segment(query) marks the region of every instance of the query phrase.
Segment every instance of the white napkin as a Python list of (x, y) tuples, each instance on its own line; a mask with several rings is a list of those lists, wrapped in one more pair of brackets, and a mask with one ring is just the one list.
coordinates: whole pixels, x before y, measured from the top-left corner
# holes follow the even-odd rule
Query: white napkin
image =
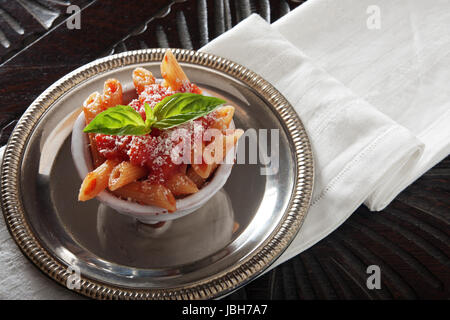
[(415, 165), (405, 167), (403, 171), (382, 182), (365, 201), (368, 207), (374, 210), (381, 210), (402, 190), (429, 169), (448, 155), (450, 151), (450, 0), (338, 0), (312, 0), (305, 3), (273, 24), (274, 29), (278, 30), (290, 43), (301, 50), (317, 64), (378, 110), (409, 130), (425, 145), (424, 153)]
[[(291, 103), (303, 121), (311, 140), (316, 166), (315, 186), (310, 211), (297, 237), (278, 262), (279, 263), (301, 252), (325, 237), (350, 216), (353, 211), (365, 201), (371, 199), (370, 205), (371, 209), (380, 209), (386, 206), (401, 189), (404, 174), (416, 166), (424, 145), (408, 130), (357, 96), (349, 89), (318, 66), (299, 49), (284, 37), (273, 27), (257, 15), (252, 15), (234, 28), (202, 48), (203, 51), (226, 57), (251, 69), (273, 84)], [(292, 31), (299, 29), (291, 25)]]

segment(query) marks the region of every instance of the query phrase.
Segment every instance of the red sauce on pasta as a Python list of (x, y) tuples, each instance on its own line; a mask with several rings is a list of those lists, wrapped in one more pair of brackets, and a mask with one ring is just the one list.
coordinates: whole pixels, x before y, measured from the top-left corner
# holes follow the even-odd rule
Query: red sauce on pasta
[[(182, 171), (181, 170), (186, 167), (181, 164), (176, 164), (172, 161), (174, 147), (184, 140), (183, 135), (190, 135), (190, 141), (194, 141), (195, 134), (200, 134), (213, 123), (214, 112), (204, 117), (191, 121), (172, 130), (167, 130), (161, 131), (157, 129), (153, 129), (151, 133), (143, 136), (116, 136), (100, 134), (96, 134), (95, 139), (99, 153), (104, 157), (111, 160), (129, 161), (134, 165), (147, 167), (149, 171), (148, 179), (153, 183), (158, 183), (163, 184), (175, 174)], [(146, 87), (140, 95), (138, 99), (133, 100), (129, 105), (139, 112), (145, 121), (145, 115), (144, 104), (147, 103), (152, 107), (166, 97), (176, 93), (170, 89), (159, 84), (153, 84)], [(201, 93), (201, 90), (194, 84), (189, 84), (182, 87), (181, 92)], [(186, 130), (176, 130), (181, 128)]]

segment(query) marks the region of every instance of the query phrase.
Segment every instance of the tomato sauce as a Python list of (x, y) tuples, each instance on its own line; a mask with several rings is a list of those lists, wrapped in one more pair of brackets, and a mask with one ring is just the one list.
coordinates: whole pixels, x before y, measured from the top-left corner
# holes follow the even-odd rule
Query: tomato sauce
[[(174, 164), (171, 157), (173, 148), (184, 138), (172, 130), (164, 130), (152, 129), (149, 135), (137, 136), (116, 136), (100, 134), (96, 134), (95, 139), (99, 153), (107, 159), (125, 161), (129, 161), (133, 164), (138, 166), (147, 167), (149, 171), (148, 179), (152, 182), (164, 184), (175, 174), (180, 172), (186, 167), (181, 164)], [(147, 86), (137, 99), (133, 100), (129, 105), (133, 107), (141, 116), (145, 120), (145, 111), (144, 104), (147, 103), (153, 108), (155, 105), (166, 97), (176, 93), (170, 89), (160, 84), (155, 84)], [(205, 116), (182, 126), (190, 136), (192, 142), (194, 138), (194, 134), (197, 134), (199, 127), (201, 131), (208, 128), (211, 123), (211, 114)], [(201, 94), (201, 90), (194, 84), (185, 84), (179, 92), (188, 92)]]

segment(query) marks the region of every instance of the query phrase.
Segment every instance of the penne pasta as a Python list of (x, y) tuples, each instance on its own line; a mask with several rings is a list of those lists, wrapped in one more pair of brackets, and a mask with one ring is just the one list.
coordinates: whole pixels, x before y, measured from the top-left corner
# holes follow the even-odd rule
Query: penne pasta
[(196, 184), (190, 179), (189, 179), (187, 175), (182, 173), (178, 173), (178, 174), (173, 175), (165, 184), (168, 189), (176, 196), (180, 196), (184, 195), (191, 194), (198, 192), (198, 188)]
[(108, 184), (109, 190), (113, 191), (121, 187), (137, 180), (148, 174), (148, 170), (143, 167), (133, 165), (128, 161), (124, 161), (115, 166), (110, 175)]
[(229, 126), (234, 115), (235, 108), (232, 106), (226, 105), (228, 106), (223, 106), (218, 108), (212, 112), (212, 117), (216, 120), (210, 125), (210, 129), (211, 128), (217, 129), (222, 131), (226, 130)]
[(195, 143), (191, 154), (191, 168), (187, 171), (192, 171), (201, 179), (203, 179), (203, 183), (208, 178), (213, 170), (218, 166), (214, 163), (210, 164), (205, 163), (203, 156), (203, 151), (205, 150), (206, 144), (203, 140), (202, 143), (197, 145)]
[(95, 138), (95, 134), (91, 133), (88, 134), (90, 148), (93, 162), (95, 168), (99, 167), (105, 160), (105, 158), (99, 153), (96, 142)]
[(123, 98), (122, 86), (120, 82), (118, 80), (114, 79), (109, 79), (105, 82), (104, 86), (102, 98), (104, 111), (105, 109), (112, 107), (123, 104), (122, 103), (122, 96)]
[(102, 97), (98, 92), (94, 92), (84, 101), (83, 106), (83, 111), (85, 116), (86, 122), (86, 124), (89, 124), (95, 117), (98, 114), (105, 110), (103, 106)]
[(221, 139), (216, 139), (206, 146), (204, 150), (203, 155), (204, 163), (200, 164), (192, 164), (193, 169), (198, 175), (204, 179), (207, 179), (216, 168), (217, 168), (218, 164), (224, 160), (227, 154), (236, 144), (238, 140), (244, 132), (240, 128), (235, 130), (230, 130), (233, 132), (229, 134), (222, 134)]
[(167, 209), (170, 212), (174, 212), (176, 209), (176, 201), (173, 194), (169, 189), (164, 186), (160, 184), (151, 184), (145, 181), (141, 182), (140, 181), (136, 182), (133, 182), (118, 189), (112, 192), (116, 195), (122, 198), (127, 199), (131, 199), (139, 203), (156, 206)]
[[(205, 184), (220, 164), (234, 154), (226, 155), (236, 144), (243, 131), (229, 128), (235, 112), (235, 107), (228, 105), (213, 108), (224, 101), (197, 96), (202, 94), (202, 90), (195, 84), (191, 83), (170, 49), (165, 52), (161, 66), (162, 81), (157, 81), (150, 71), (140, 67), (133, 70), (132, 77), (138, 97), (127, 105), (133, 109), (123, 106), (123, 91), (121, 83), (116, 79), (108, 79), (104, 84), (102, 93), (94, 92), (82, 103), (86, 124), (92, 123), (87, 130), (92, 158), (95, 169), (87, 174), (81, 186), (78, 197), (80, 201), (85, 201), (93, 198), (106, 189), (119, 198), (145, 205), (161, 207), (173, 213), (176, 209), (176, 199), (198, 192)], [(183, 100), (169, 99), (172, 104), (169, 108), (175, 107), (173, 115), (154, 107), (165, 98), (175, 94), (182, 99), (194, 97), (200, 101), (193, 109), (186, 109)], [(181, 153), (178, 149), (179, 144), (183, 137), (188, 137), (193, 145), (190, 151), (183, 151), (183, 162), (171, 156)], [(163, 124), (173, 121), (175, 126), (182, 126), (183, 134)], [(201, 117), (197, 118), (192, 116), (193, 111), (204, 111)], [(100, 113), (117, 106), (100, 115)]]
[(134, 85), (139, 96), (145, 89), (145, 87), (151, 85), (155, 83), (155, 79), (151, 72), (143, 68), (136, 68), (133, 72), (132, 76), (133, 82)]
[[(86, 124), (87, 124), (94, 119), (96, 115), (104, 110), (101, 96), (98, 92), (94, 92), (84, 101), (83, 106), (83, 111), (85, 116)], [(98, 151), (95, 140), (95, 134), (88, 134), (89, 142), (91, 153), (93, 159), (94, 167), (96, 168), (103, 163), (105, 159), (102, 157)]]
[(187, 171), (187, 173), (186, 174), (189, 179), (195, 183), (198, 189), (200, 189), (204, 184), (206, 180), (198, 175), (192, 167), (190, 167)]
[(95, 197), (99, 193), (105, 189), (108, 185), (109, 178), (110, 174), (113, 169), (118, 163), (118, 161), (112, 160), (106, 160), (105, 162), (87, 175), (83, 181), (80, 190), (78, 198), (80, 201), (84, 201), (89, 200)]
[(206, 180), (217, 167), (219, 165), (216, 163), (209, 164), (203, 163), (201, 164), (192, 164), (192, 168), (198, 176), (202, 177), (201, 178)]
[(161, 74), (167, 85), (173, 90), (178, 91), (182, 89), (182, 87), (191, 83), (174, 56), (170, 49), (166, 50), (166, 51), (161, 64)]

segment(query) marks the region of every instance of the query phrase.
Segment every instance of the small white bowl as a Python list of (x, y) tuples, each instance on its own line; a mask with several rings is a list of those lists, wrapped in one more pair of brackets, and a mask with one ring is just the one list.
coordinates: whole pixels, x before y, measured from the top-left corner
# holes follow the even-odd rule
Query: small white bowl
[[(196, 193), (176, 200), (177, 211), (170, 213), (165, 209), (155, 206), (144, 205), (118, 198), (111, 193), (105, 190), (98, 194), (96, 198), (106, 205), (125, 215), (131, 216), (144, 223), (153, 224), (163, 221), (173, 220), (184, 216), (198, 209), (202, 206), (215, 194), (223, 187), (231, 173), (233, 165), (225, 163), (218, 166), (212, 178)], [(72, 156), (77, 170), (81, 178), (84, 179), (88, 173), (93, 170), (93, 166), (92, 159), (89, 148), (89, 141), (87, 135), (83, 131), (85, 124), (85, 117), (83, 112), (81, 112), (74, 124), (71, 141), (71, 146)], [(230, 128), (234, 128), (233, 120), (230, 124)], [(236, 153), (237, 147), (235, 145), (234, 152)]]

